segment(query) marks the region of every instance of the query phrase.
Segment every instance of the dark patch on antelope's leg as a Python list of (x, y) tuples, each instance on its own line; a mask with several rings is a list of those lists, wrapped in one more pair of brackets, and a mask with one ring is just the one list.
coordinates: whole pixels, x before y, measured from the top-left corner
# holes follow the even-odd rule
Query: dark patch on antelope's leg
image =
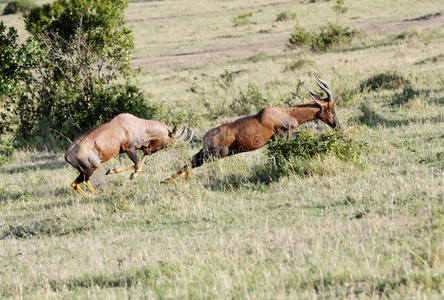
[(71, 186), (74, 190), (80, 194), (85, 195), (87, 194), (81, 189), (80, 184), (84, 181), (85, 175), (83, 173), (79, 173), (81, 174), (75, 179), (71, 185)]
[(83, 195), (86, 195), (86, 192), (79, 186), (83, 183), (93, 194), (97, 194), (96, 190), (95, 189), (91, 184), (89, 181), (89, 177), (91, 176), (94, 171), (88, 171), (88, 174), (81, 173), (72, 184), (71, 187), (79, 193)]
[(95, 167), (94, 169), (88, 169), (86, 172), (86, 174), (84, 174), (83, 181), (82, 183), (90, 190), (92, 194), (97, 194), (96, 190), (95, 189), (91, 184), (89, 181), (89, 179), (94, 172), (95, 171)]

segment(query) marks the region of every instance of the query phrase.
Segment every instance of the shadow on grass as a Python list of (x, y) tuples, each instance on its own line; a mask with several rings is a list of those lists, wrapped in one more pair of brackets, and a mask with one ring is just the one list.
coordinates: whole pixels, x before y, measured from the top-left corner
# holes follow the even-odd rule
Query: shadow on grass
[(216, 178), (209, 184), (208, 188), (218, 191), (228, 191), (239, 190), (245, 187), (253, 185), (255, 189), (261, 186), (265, 187), (269, 185), (274, 182), (277, 182), (284, 174), (280, 173), (275, 166), (266, 164), (254, 167), (251, 171), (251, 175), (245, 177), (241, 175), (237, 174), (231, 174), (221, 177)]
[(52, 162), (47, 162), (39, 164), (35, 164), (26, 166), (22, 166), (10, 168), (4, 168), (0, 169), (0, 173), (6, 173), (10, 174), (19, 173), (23, 172), (40, 170), (45, 169), (43, 170), (50, 169), (59, 169), (64, 167), (68, 164), (67, 163), (63, 161), (50, 161)]
[(10, 225), (8, 229), (4, 230), (0, 235), (0, 240), (9, 238), (24, 239), (47, 236), (59, 236), (77, 233), (90, 230), (94, 228), (93, 220), (86, 218), (77, 218), (57, 217), (52, 218), (48, 218), (40, 220), (36, 220), (30, 223)]
[(35, 194), (25, 191), (14, 191), (10, 192), (8, 191), (0, 190), (0, 203), (4, 201), (11, 200), (17, 200), (27, 197), (35, 196)]
[(352, 120), (360, 124), (365, 125), (369, 127), (376, 127), (380, 125), (387, 127), (397, 127), (409, 125), (408, 124), (428, 121), (434, 123), (438, 123), (443, 122), (444, 118), (440, 115), (432, 117), (419, 118), (415, 118), (399, 120), (395, 120), (386, 118), (372, 110), (368, 105), (364, 104), (360, 108), (362, 114)]

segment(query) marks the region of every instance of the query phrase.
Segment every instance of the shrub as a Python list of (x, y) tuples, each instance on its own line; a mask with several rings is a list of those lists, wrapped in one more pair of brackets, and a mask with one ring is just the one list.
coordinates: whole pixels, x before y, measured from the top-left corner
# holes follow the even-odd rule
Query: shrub
[(14, 14), (20, 12), (27, 12), (29, 11), (36, 6), (35, 2), (32, 0), (16, 0), (18, 1), (13, 1), (8, 3), (5, 7), (3, 11), (3, 15), (12, 14)]
[(328, 25), (320, 27), (320, 32), (319, 34), (308, 32), (304, 27), (298, 26), (295, 27), (294, 31), (290, 37), (288, 47), (292, 49), (305, 45), (309, 45), (313, 51), (324, 51), (338, 46), (350, 44), (353, 38), (357, 33), (356, 29), (352, 29), (336, 24), (328, 23)]
[(294, 27), (294, 31), (291, 35), (289, 40), (289, 44), (287, 46), (292, 49), (305, 45), (311, 45), (313, 38), (314, 40), (314, 35), (306, 30), (304, 27), (298, 25)]
[(350, 44), (353, 38), (357, 33), (357, 31), (346, 26), (342, 26), (338, 24), (328, 23), (328, 25), (320, 27), (320, 32), (318, 35), (314, 35), (314, 37), (311, 41), (311, 49), (314, 51), (324, 51), (338, 46)]
[(304, 85), (304, 81), (300, 80), (298, 80), (297, 84), (293, 91), (289, 93), (282, 98), (280, 102), (287, 106), (294, 106), (297, 99), (300, 100), (304, 98), (300, 95), (302, 94), (302, 89)]
[(294, 20), (297, 18), (297, 14), (294, 12), (295, 13), (291, 13), (287, 11), (282, 11), (284, 12), (279, 13), (275, 20), (277, 22), (283, 22), (287, 21)]
[(247, 13), (243, 14), (240, 14), (237, 16), (233, 18), (233, 26), (241, 26), (249, 24), (253, 24), (254, 23), (251, 19), (253, 15), (253, 13)]
[(248, 86), (247, 91), (243, 92), (244, 91), (239, 91), (239, 95), (235, 98), (233, 100), (229, 107), (235, 115), (246, 115), (258, 111), (266, 106), (267, 106), (268, 102), (259, 91), (255, 84), (249, 83)]
[(406, 78), (401, 74), (396, 71), (386, 71), (388, 72), (381, 73), (374, 75), (367, 79), (361, 82), (360, 87), (360, 91), (368, 90), (369, 91), (381, 89), (397, 89), (406, 85), (411, 85), (411, 81), (407, 78)]
[(302, 167), (307, 165), (308, 161), (318, 157), (321, 158), (330, 155), (332, 155), (342, 160), (352, 160), (356, 158), (359, 153), (363, 150), (365, 144), (354, 141), (351, 137), (347, 136), (341, 132), (326, 133), (315, 135), (308, 131), (302, 131), (290, 138), (278, 137), (268, 145), (267, 154), (271, 161), (280, 173), (287, 174), (294, 172), (301, 174), (306, 173)]

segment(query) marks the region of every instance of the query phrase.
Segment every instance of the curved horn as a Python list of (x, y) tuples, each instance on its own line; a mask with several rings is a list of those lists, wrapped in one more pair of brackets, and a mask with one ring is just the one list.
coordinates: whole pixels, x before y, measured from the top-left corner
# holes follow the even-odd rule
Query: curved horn
[(310, 94), (314, 100), (319, 106), (323, 107), (320, 101), (324, 100), (316, 94), (310, 91), (309, 92)]
[(191, 142), (192, 139), (194, 134), (194, 131), (193, 131), (188, 128), (188, 138), (186, 140), (187, 143)]
[(182, 131), (176, 139), (175, 137), (175, 141), (181, 141), (179, 140), (183, 139), (185, 131), (187, 130), (187, 127), (184, 127)]
[(330, 102), (332, 101), (333, 97), (331, 92), (328, 86), (325, 81), (324, 81), (317, 76), (319, 75), (316, 75), (317, 80), (318, 80), (317, 84), (327, 95), (327, 99), (326, 97), (325, 101)]
[(173, 129), (169, 132), (168, 136), (169, 134), (169, 137), (173, 137), (175, 134), (177, 130), (177, 124), (174, 124)]

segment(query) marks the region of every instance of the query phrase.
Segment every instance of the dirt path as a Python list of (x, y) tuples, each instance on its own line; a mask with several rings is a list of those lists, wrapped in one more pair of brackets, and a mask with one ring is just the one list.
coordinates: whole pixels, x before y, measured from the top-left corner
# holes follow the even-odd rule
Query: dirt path
[[(225, 60), (237, 58), (241, 59), (255, 54), (259, 52), (278, 50), (284, 50), (290, 35), (281, 33), (257, 42), (251, 43), (232, 45), (224, 47), (212, 47), (204, 49), (201, 51), (182, 53), (171, 55), (152, 57), (137, 58), (132, 60), (133, 67), (156, 67), (201, 65), (206, 63), (211, 60)], [(383, 33), (401, 30), (419, 26), (438, 24), (444, 23), (444, 13), (437, 13), (426, 15), (411, 19), (391, 21), (377, 24), (362, 25), (357, 28), (369, 33)]]

